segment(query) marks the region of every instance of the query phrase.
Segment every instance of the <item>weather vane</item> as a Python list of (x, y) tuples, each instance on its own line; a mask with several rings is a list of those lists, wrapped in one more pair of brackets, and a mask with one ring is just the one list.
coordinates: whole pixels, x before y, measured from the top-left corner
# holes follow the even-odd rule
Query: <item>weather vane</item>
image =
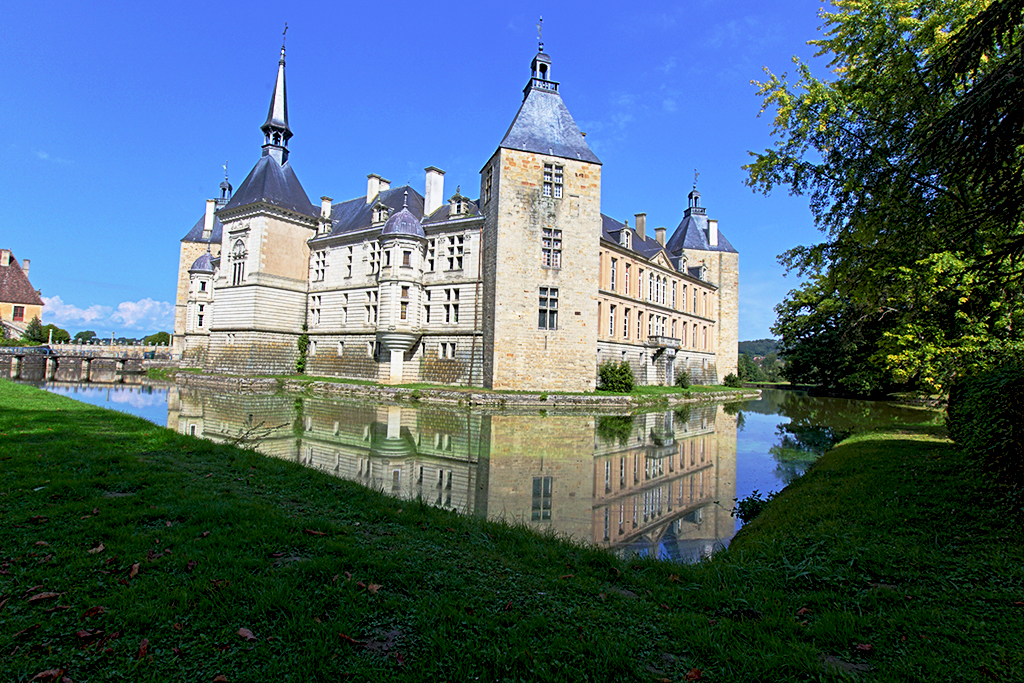
[(284, 29), (282, 33), (282, 48), (284, 48), (286, 36), (286, 34), (288, 27), (287, 22), (285, 22), (284, 27)]
[(224, 173), (226, 182), (228, 179), (228, 161), (225, 161), (225, 163), (223, 166)]
[(697, 186), (697, 182), (699, 177), (699, 173), (696, 168), (695, 170), (695, 174), (694, 178), (693, 189), (696, 190)]
[(541, 16), (537, 25), (538, 32), (538, 36), (539, 52), (543, 52), (544, 44), (542, 38), (542, 32), (543, 20), (542, 16)]

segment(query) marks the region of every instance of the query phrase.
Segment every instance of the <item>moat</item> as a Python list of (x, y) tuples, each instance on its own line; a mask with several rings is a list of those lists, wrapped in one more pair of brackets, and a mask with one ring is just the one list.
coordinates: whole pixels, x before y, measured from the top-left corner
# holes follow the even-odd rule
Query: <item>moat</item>
[(765, 390), (760, 398), (729, 404), (700, 403), (636, 415), (553, 414), (453, 408), (422, 405), (379, 405), (289, 394), (236, 394), (171, 386), (107, 386), (49, 383), (42, 388), (93, 404), (132, 413), (185, 434), (255, 448), (267, 455), (289, 460), (407, 499), (418, 499), (459, 513), (498, 519), (573, 538), (625, 554), (633, 553), (677, 561), (696, 561), (727, 545), (739, 526), (731, 511), (736, 498), (779, 490), (802, 474), (821, 453), (855, 427), (894, 417), (919, 422), (923, 411), (879, 402), (810, 397), (799, 391)]

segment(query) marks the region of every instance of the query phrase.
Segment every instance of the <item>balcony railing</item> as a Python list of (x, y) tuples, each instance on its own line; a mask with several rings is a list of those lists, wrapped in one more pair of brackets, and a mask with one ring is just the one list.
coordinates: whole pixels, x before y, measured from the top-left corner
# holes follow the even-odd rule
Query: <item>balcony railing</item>
[(648, 345), (660, 348), (665, 348), (680, 349), (682, 344), (681, 339), (665, 336), (650, 336), (647, 341)]

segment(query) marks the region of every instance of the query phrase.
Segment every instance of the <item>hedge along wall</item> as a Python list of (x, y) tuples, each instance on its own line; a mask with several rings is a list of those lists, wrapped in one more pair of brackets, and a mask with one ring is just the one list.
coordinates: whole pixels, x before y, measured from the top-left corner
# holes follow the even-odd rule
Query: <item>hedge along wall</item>
[(947, 426), (951, 437), (959, 446), (979, 456), (984, 464), (1006, 482), (1018, 486), (1024, 486), (1024, 361), (1011, 361), (996, 368), (971, 375), (958, 383), (951, 389), (947, 409)]

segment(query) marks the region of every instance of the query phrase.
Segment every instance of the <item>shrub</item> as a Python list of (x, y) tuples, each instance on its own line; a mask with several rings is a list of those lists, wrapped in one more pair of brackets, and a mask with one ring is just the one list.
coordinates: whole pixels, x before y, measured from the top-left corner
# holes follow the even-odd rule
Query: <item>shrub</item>
[(309, 335), (306, 331), (307, 327), (304, 323), (303, 328), (303, 332), (299, 337), (297, 341), (297, 347), (299, 354), (296, 360), (296, 372), (300, 374), (304, 373), (307, 363), (307, 355), (310, 343)]
[(947, 427), (951, 438), (963, 449), (980, 456), (981, 463), (1005, 482), (1019, 487), (1024, 485), (1024, 361), (1011, 360), (992, 369), (981, 371), (962, 379), (951, 387), (947, 405)]
[(773, 492), (762, 498), (760, 492), (755, 489), (750, 495), (742, 499), (734, 499), (735, 504), (731, 512), (731, 516), (738, 518), (745, 524), (749, 522), (759, 515), (767, 505), (777, 494)]
[(725, 377), (723, 382), (725, 386), (732, 388), (742, 388), (742, 382), (737, 375), (733, 373), (728, 373)]
[(601, 439), (607, 442), (617, 442), (622, 446), (626, 445), (633, 430), (634, 417), (630, 415), (624, 415), (620, 416), (600, 416), (597, 423), (596, 432)]
[(600, 388), (606, 391), (619, 392), (627, 393), (633, 391), (635, 384), (635, 378), (631, 367), (628, 362), (606, 361), (600, 365), (599, 372)]
[(686, 389), (690, 387), (692, 383), (690, 376), (688, 371), (682, 369), (676, 376), (675, 381), (675, 385), (680, 388)]

